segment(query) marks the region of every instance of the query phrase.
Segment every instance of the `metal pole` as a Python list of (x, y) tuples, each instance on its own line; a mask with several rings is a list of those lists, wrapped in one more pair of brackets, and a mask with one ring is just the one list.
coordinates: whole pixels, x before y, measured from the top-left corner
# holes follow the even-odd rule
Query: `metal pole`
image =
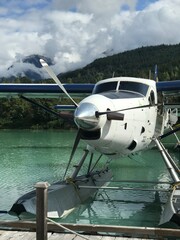
[(46, 182), (39, 182), (35, 184), (36, 190), (36, 226), (37, 224), (36, 233), (36, 240), (47, 240), (47, 190), (50, 185)]
[(163, 158), (169, 172), (172, 178), (175, 183), (180, 181), (179, 177), (172, 165), (172, 164), (169, 160), (166, 153), (163, 148), (161, 144), (163, 144), (157, 139), (155, 139), (155, 142), (160, 151), (161, 154)]
[(131, 187), (133, 188), (129, 187), (117, 187), (101, 186), (90, 186), (78, 185), (78, 188), (87, 189), (101, 189), (105, 190), (103, 189), (110, 190), (129, 190), (127, 191), (131, 190), (134, 191), (132, 190), (139, 191), (154, 191), (152, 192), (158, 191), (165, 192), (172, 191), (172, 189), (168, 188), (169, 189), (153, 188), (137, 188), (133, 187), (135, 188)]
[(76, 168), (71, 177), (73, 179), (75, 179), (77, 176), (86, 158), (89, 152), (90, 151), (86, 150), (85, 149), (84, 154), (81, 159), (79, 163), (76, 167)]

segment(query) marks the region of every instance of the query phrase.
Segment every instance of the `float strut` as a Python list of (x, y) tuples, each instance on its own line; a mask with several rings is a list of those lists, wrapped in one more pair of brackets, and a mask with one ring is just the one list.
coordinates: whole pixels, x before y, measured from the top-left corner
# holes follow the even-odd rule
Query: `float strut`
[(84, 152), (84, 154), (81, 159), (78, 165), (74, 167), (76, 167), (76, 168), (74, 172), (71, 177), (73, 179), (75, 179), (77, 176), (86, 158), (89, 152), (89, 150), (85, 149)]
[(169, 160), (171, 159), (168, 158), (169, 156), (163, 147), (163, 144), (157, 139), (155, 139), (155, 142), (160, 151), (161, 154), (164, 160), (170, 174), (174, 182), (176, 183), (180, 181), (180, 179), (172, 163), (173, 163), (173, 159)]

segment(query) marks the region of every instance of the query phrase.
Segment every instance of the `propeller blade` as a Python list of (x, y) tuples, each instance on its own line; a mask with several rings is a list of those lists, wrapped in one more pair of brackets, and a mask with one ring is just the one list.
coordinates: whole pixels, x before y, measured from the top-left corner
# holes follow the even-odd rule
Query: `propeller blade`
[(159, 106), (158, 104), (151, 105), (147, 104), (149, 105), (145, 105), (134, 107), (124, 109), (114, 110), (116, 111), (112, 111), (98, 112), (97, 110), (95, 114), (97, 118), (102, 115), (108, 114), (111, 113), (112, 114), (113, 113), (117, 113), (121, 111), (125, 111), (130, 110), (137, 109), (150, 107)]
[(21, 98), (26, 101), (42, 109), (47, 112), (56, 116), (59, 118), (61, 118), (72, 123), (73, 121), (74, 123), (74, 114), (71, 112), (58, 112), (58, 113), (53, 110), (52, 109), (41, 104), (36, 101), (35, 101), (32, 99), (30, 99), (22, 95), (20, 95), (20, 99)]
[(107, 119), (110, 120), (120, 120), (120, 121), (124, 120), (124, 114), (122, 113), (113, 112), (109, 112), (108, 114), (107, 112)]
[(51, 78), (55, 81), (60, 88), (68, 97), (74, 104), (77, 108), (78, 106), (78, 105), (74, 100), (68, 93), (61, 82), (60, 81), (57, 77), (53, 71), (46, 62), (42, 59), (40, 59), (40, 64), (41, 62), (42, 68), (43, 66)]
[(75, 140), (71, 153), (67, 166), (65, 172), (63, 179), (65, 179), (65, 177), (67, 173), (69, 167), (73, 157), (76, 151), (78, 145), (81, 138), (81, 129), (78, 129), (78, 130)]
[(59, 117), (70, 122), (70, 123), (74, 123), (74, 113), (70, 112), (59, 112), (58, 115), (59, 113)]
[(180, 131), (180, 127), (178, 127), (174, 129), (173, 130), (166, 133), (160, 136), (160, 139), (162, 139), (166, 137), (175, 133), (176, 132)]

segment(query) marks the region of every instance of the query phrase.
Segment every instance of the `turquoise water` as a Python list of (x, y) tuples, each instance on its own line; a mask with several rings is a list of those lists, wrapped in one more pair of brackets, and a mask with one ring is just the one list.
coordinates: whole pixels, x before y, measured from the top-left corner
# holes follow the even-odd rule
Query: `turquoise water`
[[(162, 181), (169, 182), (171, 179), (162, 160), (158, 151), (153, 149), (132, 156), (131, 158), (127, 157), (115, 160), (110, 163), (110, 167), (113, 173), (113, 182), (108, 186), (115, 186), (135, 188), (141, 188), (144, 190), (99, 190), (96, 195), (92, 197), (89, 201), (75, 209), (68, 217), (58, 220), (62, 222), (81, 223), (106, 224), (121, 225), (144, 226), (156, 226), (158, 225), (163, 206), (167, 200), (169, 194), (163, 191), (158, 193), (156, 189), (164, 190), (169, 188), (169, 184), (143, 183), (149, 181)], [(0, 175), (0, 210), (9, 210), (14, 202), (21, 196), (33, 188), (37, 181), (46, 181), (52, 183), (62, 179), (71, 150), (76, 133), (75, 131), (50, 131), (8, 130), (0, 131), (0, 156), (1, 160)], [(73, 163), (78, 161), (82, 154), (82, 151), (85, 145), (81, 142), (80, 148), (76, 154)], [(179, 165), (180, 154), (178, 150), (172, 150), (173, 157)], [(124, 182), (130, 180), (141, 180), (145, 181), (141, 183)], [(143, 191), (151, 188), (154, 191)]]

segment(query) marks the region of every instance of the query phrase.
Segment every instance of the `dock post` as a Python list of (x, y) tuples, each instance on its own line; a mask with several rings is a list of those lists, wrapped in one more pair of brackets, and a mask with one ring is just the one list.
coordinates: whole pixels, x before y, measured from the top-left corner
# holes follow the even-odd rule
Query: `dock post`
[(47, 190), (50, 185), (46, 182), (39, 182), (35, 184), (36, 190), (36, 239), (39, 240), (47, 240)]

